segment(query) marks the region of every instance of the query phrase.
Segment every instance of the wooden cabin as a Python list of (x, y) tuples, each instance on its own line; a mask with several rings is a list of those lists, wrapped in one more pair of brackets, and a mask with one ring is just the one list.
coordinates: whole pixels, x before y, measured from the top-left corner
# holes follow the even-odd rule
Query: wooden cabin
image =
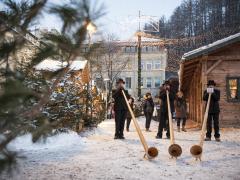
[(194, 50), (184, 54), (180, 66), (180, 87), (184, 92), (189, 106), (189, 118), (197, 123), (201, 124), (203, 119), (205, 108), (205, 103), (202, 99), (203, 93), (207, 86), (207, 80), (214, 80), (216, 83), (216, 88), (221, 91), (220, 106), (220, 127), (240, 127), (240, 33), (236, 34), (228, 37), (217, 41), (213, 43)]
[[(89, 72), (88, 61), (86, 60), (81, 60), (75, 59), (68, 68), (70, 70), (66, 73), (71, 74), (71, 80), (77, 83), (79, 83), (83, 85), (89, 83), (90, 81), (90, 76)], [(63, 62), (56, 60), (49, 59), (45, 59), (34, 67), (34, 68), (36, 71), (40, 71), (44, 76), (45, 78), (52, 77), (52, 74), (57, 71), (67, 66), (67, 62)]]

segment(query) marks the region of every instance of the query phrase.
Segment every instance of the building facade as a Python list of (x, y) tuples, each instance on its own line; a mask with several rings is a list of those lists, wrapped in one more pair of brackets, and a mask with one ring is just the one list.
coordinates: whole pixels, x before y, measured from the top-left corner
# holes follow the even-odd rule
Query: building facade
[[(161, 85), (165, 79), (165, 72), (167, 57), (167, 52), (166, 48), (162, 45), (155, 43), (154, 39), (147, 38), (143, 38), (141, 42), (141, 92), (142, 96), (147, 92), (151, 92), (153, 96), (157, 96)], [(118, 41), (114, 43), (117, 47), (118, 46), (121, 52), (118, 52), (120, 55), (112, 61), (112, 73), (116, 76), (113, 81), (114, 81), (121, 77), (126, 81), (125, 87), (133, 97), (137, 97), (138, 87), (138, 57), (137, 44), (137, 40), (132, 40), (130, 41)], [(109, 70), (103, 70), (103, 77), (109, 78), (108, 77)], [(113, 82), (114, 86), (115, 82)]]

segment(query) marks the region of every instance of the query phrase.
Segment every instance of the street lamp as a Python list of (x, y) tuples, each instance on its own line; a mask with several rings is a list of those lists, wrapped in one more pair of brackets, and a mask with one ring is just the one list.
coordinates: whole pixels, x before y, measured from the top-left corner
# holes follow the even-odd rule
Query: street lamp
[(87, 30), (90, 36), (96, 32), (97, 30), (97, 26), (91, 22), (87, 25)]
[(109, 78), (105, 78), (104, 80), (105, 84), (106, 98), (106, 114), (105, 116), (107, 120), (108, 108), (108, 104), (107, 106), (108, 101), (107, 100), (108, 100), (107, 96), (108, 98), (107, 89), (107, 84), (109, 80), (110, 82), (110, 79)]
[[(90, 52), (91, 42), (91, 38), (93, 34), (97, 31), (97, 26), (91, 22), (89, 22), (86, 28), (88, 33), (88, 47)], [(90, 71), (90, 88), (88, 87), (88, 93), (89, 93), (88, 96), (90, 94), (91, 98), (90, 98), (91, 118), (92, 119), (93, 110), (91, 109), (93, 109), (92, 104), (93, 103), (92, 100), (92, 92), (91, 94), (92, 86), (92, 69), (90, 60), (88, 64)], [(90, 93), (89, 92), (90, 91)]]

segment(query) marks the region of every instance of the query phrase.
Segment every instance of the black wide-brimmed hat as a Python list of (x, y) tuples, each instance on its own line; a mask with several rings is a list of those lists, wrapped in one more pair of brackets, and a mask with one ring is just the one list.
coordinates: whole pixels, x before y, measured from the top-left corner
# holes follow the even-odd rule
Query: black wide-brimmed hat
[(116, 82), (116, 84), (122, 83), (125, 84), (125, 81), (121, 78), (119, 78)]
[(207, 84), (207, 86), (214, 85), (212, 86), (216, 86), (216, 84), (214, 80), (209, 80)]
[(166, 80), (163, 84), (164, 85), (170, 85), (170, 81)]

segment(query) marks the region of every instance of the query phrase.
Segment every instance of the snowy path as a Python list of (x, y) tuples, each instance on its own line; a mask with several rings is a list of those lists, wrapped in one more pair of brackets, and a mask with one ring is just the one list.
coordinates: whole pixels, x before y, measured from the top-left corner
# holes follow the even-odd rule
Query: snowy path
[[(98, 179), (125, 179), (129, 180), (140, 179), (148, 180), (173, 179), (202, 179), (206, 180), (223, 179), (240, 179), (240, 129), (228, 129), (221, 131), (223, 142), (219, 143), (213, 141), (204, 143), (204, 153), (202, 162), (196, 162), (191, 156), (188, 149), (194, 144), (198, 143), (199, 135), (199, 131), (190, 130), (186, 133), (182, 133), (175, 132), (176, 143), (182, 146), (183, 152), (182, 156), (177, 160), (169, 158), (168, 150), (169, 140), (165, 139), (159, 140), (155, 139), (157, 123), (152, 121), (152, 132), (147, 132), (143, 131), (149, 145), (156, 146), (159, 150), (159, 155), (155, 160), (149, 161), (143, 159), (143, 149), (132, 123), (130, 132), (125, 132), (126, 140), (113, 140), (114, 120), (107, 120), (100, 124), (98, 128), (83, 137), (73, 134), (62, 134), (58, 136), (49, 138), (46, 144), (31, 144), (29, 136), (18, 138), (15, 142), (11, 144), (12, 148), (20, 150), (27, 158), (19, 161), (20, 166), (18, 171), (14, 173), (13, 177), (2, 175), (1, 179), (27, 180), (30, 179), (62, 180), (75, 179), (91, 180)], [(143, 129), (144, 119), (140, 118), (140, 124)], [(24, 145), (20, 148), (20, 144)]]

